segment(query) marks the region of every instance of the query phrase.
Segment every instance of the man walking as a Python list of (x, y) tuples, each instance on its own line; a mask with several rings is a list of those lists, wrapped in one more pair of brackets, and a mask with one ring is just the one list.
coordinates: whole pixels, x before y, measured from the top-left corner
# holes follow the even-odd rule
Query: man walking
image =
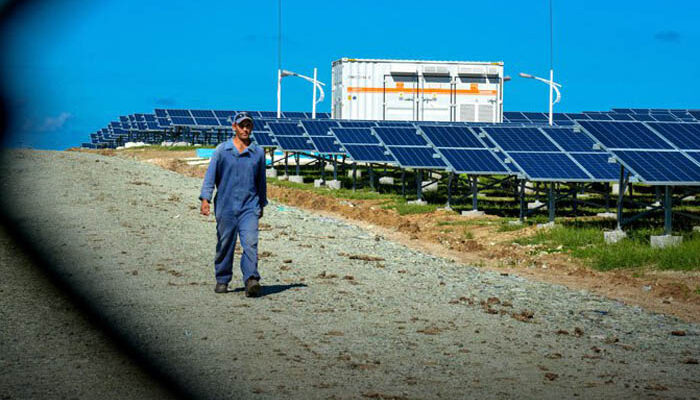
[(209, 166), (205, 175), (200, 195), (202, 215), (209, 215), (212, 196), (215, 186), (214, 210), (217, 223), (217, 240), (215, 261), (216, 293), (228, 293), (228, 285), (231, 280), (236, 239), (240, 234), (240, 241), (243, 252), (240, 263), (246, 297), (257, 297), (262, 289), (258, 281), (261, 279), (257, 269), (258, 259), (258, 221), (263, 215), (264, 208), (267, 204), (266, 192), (265, 157), (264, 150), (251, 142), (250, 137), (254, 122), (249, 114), (242, 112), (235, 115), (233, 122), (234, 138), (218, 145), (211, 158)]

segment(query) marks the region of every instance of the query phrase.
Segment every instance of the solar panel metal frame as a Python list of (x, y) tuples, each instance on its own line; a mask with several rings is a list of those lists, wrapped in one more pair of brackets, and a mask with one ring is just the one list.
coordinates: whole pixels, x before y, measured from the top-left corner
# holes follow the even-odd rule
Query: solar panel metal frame
[[(495, 153), (491, 147), (468, 126), (442, 126), (428, 127), (432, 129), (451, 128), (462, 128), (469, 132), (476, 141), (482, 145), (482, 147), (466, 147), (444, 146), (437, 146), (435, 142), (431, 139), (431, 135), (427, 134), (419, 124), (417, 127), (425, 139), (442, 157), (449, 167), (448, 170), (459, 174), (488, 175), (513, 175), (514, 173)], [(496, 162), (503, 167), (504, 171), (490, 170), (486, 169), (478, 170), (466, 170), (458, 168), (455, 165), (445, 153), (452, 155), (453, 151), (488, 151)]]
[[(519, 172), (519, 177), (525, 177), (527, 180), (535, 182), (609, 182), (612, 180), (604, 179), (598, 179), (590, 172), (567, 151), (541, 129), (541, 127), (533, 126), (527, 128), (535, 130), (545, 137), (557, 150), (538, 151), (526, 150), (508, 150), (507, 152), (501, 143), (488, 133), (484, 126), (479, 128), (483, 134), (490, 138), (500, 151), (507, 157), (506, 160), (510, 160), (510, 163), (504, 161), (505, 164), (514, 164)], [(562, 176), (553, 176), (547, 177), (537, 176), (529, 169), (524, 168), (512, 155), (515, 154), (540, 155), (562, 155), (578, 168), (582, 172), (589, 177), (585, 178), (576, 177), (572, 175), (568, 177)], [(554, 129), (572, 129), (570, 128), (551, 128)]]
[[(450, 169), (450, 165), (445, 161), (443, 156), (432, 146), (430, 146), (426, 139), (422, 135), (415, 126), (413, 128), (399, 127), (392, 128), (390, 127), (374, 127), (370, 128), (374, 134), (396, 160), (400, 167), (406, 168), (423, 169), (448, 170)], [(376, 128), (383, 129), (390, 129), (413, 130), (415, 135), (420, 137), (427, 145), (388, 145), (378, 133), (377, 134)], [(412, 149), (416, 151), (430, 150), (432, 153), (430, 159), (439, 160), (443, 165), (433, 165), (421, 164), (417, 162), (412, 162), (408, 157), (404, 157), (403, 150), (407, 150)], [(404, 159), (403, 163), (400, 158)], [(401, 157), (397, 156), (398, 153)]]
[[(684, 157), (700, 170), (700, 160), (695, 159), (686, 151), (680, 149), (667, 139), (654, 130), (650, 128), (642, 122), (634, 122), (643, 125), (667, 144), (672, 147), (663, 149), (650, 147), (643, 148), (613, 147), (607, 146), (592, 133), (583, 124), (581, 127), (585, 133), (598, 142), (602, 148), (612, 155), (617, 162), (623, 166), (634, 175), (630, 180), (634, 182), (640, 182), (655, 186), (700, 186), (700, 180), (696, 181), (655, 180), (649, 178), (640, 172), (640, 170), (632, 165), (631, 160), (626, 159), (625, 155), (630, 155), (630, 153), (646, 153), (651, 154), (663, 152), (672, 153), (678, 153)], [(623, 124), (632, 122), (616, 121), (607, 121), (607, 123)]]

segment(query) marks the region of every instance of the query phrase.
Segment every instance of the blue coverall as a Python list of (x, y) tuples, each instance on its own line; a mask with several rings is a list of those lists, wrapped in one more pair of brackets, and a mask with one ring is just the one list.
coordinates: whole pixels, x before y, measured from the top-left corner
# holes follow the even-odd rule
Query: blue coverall
[(261, 280), (257, 269), (258, 259), (258, 221), (263, 208), (267, 205), (266, 190), (265, 159), (264, 150), (254, 143), (240, 153), (231, 140), (227, 141), (218, 145), (213, 154), (202, 185), (200, 200), (205, 199), (211, 202), (212, 195), (215, 185), (217, 190), (214, 199), (214, 211), (217, 223), (217, 240), (215, 262), (215, 275), (217, 283), (228, 284), (231, 280), (236, 239), (239, 234), (243, 251), (240, 266), (243, 277), (243, 285), (251, 277)]

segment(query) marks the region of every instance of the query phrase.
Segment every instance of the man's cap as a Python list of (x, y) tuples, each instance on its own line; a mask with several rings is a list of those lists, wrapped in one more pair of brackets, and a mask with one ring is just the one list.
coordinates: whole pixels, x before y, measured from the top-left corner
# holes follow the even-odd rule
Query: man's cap
[(248, 113), (244, 112), (239, 112), (234, 116), (233, 121), (235, 124), (239, 124), (243, 122), (245, 120), (249, 120), (252, 124), (253, 120), (252, 118)]

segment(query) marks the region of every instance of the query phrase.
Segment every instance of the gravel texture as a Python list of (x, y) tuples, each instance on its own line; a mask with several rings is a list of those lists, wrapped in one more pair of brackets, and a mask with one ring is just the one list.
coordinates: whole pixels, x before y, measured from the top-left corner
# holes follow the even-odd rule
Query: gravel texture
[[(51, 267), (87, 297), (108, 323), (129, 338), (136, 350), (153, 360), (189, 394), (211, 398), (569, 398), (577, 396), (584, 398), (700, 398), (700, 326), (621, 304), (592, 294), (453, 263), (406, 248), (351, 224), (271, 202), (262, 221), (260, 245), (263, 298), (245, 299), (236, 273), (231, 294), (213, 294), (214, 218), (198, 215), (198, 197), (201, 181), (138, 162), (83, 153), (61, 152), (7, 151), (0, 172), (5, 212), (21, 224), (24, 232), (55, 260)], [(14, 381), (22, 365), (7, 362), (4, 349), (0, 361), (11, 370), (0, 375), (0, 397), (15, 390)], [(49, 359), (51, 351), (37, 340), (35, 351)], [(77, 372), (73, 384), (89, 384), (90, 378)], [(81, 346), (85, 358), (92, 354), (92, 346)], [(3, 310), (3, 320), (21, 309)], [(42, 329), (36, 324), (28, 324), (26, 330)], [(3, 346), (13, 346), (13, 341), (3, 339)]]

